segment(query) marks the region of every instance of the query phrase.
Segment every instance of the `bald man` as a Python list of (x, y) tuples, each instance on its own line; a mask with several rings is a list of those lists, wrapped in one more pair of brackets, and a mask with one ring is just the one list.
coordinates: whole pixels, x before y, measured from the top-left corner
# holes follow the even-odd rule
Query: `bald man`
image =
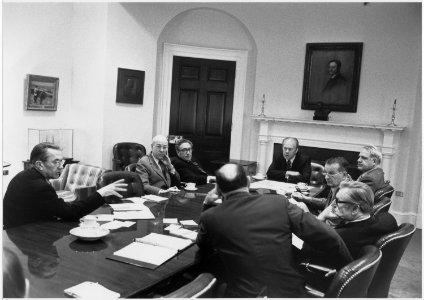
[(151, 194), (159, 195), (159, 194), (179, 192), (180, 180), (180, 176), (172, 164), (168, 155), (168, 141), (166, 137), (162, 135), (158, 135), (153, 138), (151, 147), (152, 147), (151, 153), (142, 157), (137, 164), (136, 171), (139, 175), (143, 183), (144, 189), (146, 193)]
[(202, 270), (214, 273), (218, 279), (227, 282), (227, 287), (224, 297), (229, 298), (235, 297), (239, 298), (266, 297), (305, 297), (304, 280), (296, 270), (292, 250), (292, 232), (306, 242), (325, 251), (342, 266), (349, 263), (352, 259), (343, 241), (335, 231), (312, 215), (292, 204), (282, 195), (262, 194), (249, 194), (247, 174), (242, 166), (235, 164), (226, 164), (216, 172), (216, 188), (206, 195), (204, 205), (209, 204), (218, 198), (222, 198), (222, 203), (203, 211), (200, 218), (197, 242), (199, 249), (198, 257)]

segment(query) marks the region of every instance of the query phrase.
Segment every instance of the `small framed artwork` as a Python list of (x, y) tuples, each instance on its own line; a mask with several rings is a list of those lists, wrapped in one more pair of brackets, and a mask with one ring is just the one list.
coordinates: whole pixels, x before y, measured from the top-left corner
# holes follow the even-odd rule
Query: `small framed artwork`
[(141, 71), (121, 68), (118, 68), (118, 75), (117, 90), (116, 103), (143, 104), (144, 90), (145, 71)]
[(358, 95), (363, 43), (307, 43), (306, 48), (305, 64), (302, 102), (301, 109), (313, 110), (325, 108), (331, 111), (350, 112), (357, 112), (357, 107)]
[(25, 100), (25, 106), (26, 110), (54, 111), (58, 110), (57, 109), (58, 95), (59, 82), (59, 78), (36, 75), (27, 74), (27, 84)]

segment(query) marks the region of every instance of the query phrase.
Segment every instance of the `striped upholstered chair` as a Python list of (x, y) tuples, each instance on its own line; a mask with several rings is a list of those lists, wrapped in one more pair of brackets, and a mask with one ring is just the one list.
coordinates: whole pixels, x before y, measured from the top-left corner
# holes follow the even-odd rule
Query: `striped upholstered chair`
[(63, 198), (64, 200), (68, 202), (76, 200), (84, 199), (96, 191), (96, 184), (100, 177), (105, 171), (105, 170), (99, 167), (92, 166), (80, 164), (69, 164), (65, 166), (60, 177), (57, 179), (50, 180), (59, 197)]

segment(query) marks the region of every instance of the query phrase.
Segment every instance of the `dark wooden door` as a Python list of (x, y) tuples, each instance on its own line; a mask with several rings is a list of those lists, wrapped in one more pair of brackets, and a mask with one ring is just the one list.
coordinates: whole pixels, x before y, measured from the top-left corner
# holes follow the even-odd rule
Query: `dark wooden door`
[(199, 159), (204, 167), (210, 171), (214, 171), (214, 165), (210, 161), (217, 160), (228, 160), (230, 151), (232, 118), (235, 71), (236, 62), (193, 58), (175, 56), (173, 62), (173, 72), (169, 134), (182, 136), (192, 141), (194, 145), (194, 151), (193, 155)]

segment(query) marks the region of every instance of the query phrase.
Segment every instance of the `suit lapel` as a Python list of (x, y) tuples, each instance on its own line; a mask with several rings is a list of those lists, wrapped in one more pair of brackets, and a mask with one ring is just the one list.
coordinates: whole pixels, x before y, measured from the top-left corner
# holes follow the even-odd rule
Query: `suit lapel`
[(168, 178), (165, 178), (160, 167), (156, 162), (154, 158), (152, 153), (150, 153), (149, 156), (149, 158), (152, 169), (153, 170), (157, 173), (157, 175), (163, 179), (163, 181), (167, 184), (168, 188), (170, 184), (167, 179)]

